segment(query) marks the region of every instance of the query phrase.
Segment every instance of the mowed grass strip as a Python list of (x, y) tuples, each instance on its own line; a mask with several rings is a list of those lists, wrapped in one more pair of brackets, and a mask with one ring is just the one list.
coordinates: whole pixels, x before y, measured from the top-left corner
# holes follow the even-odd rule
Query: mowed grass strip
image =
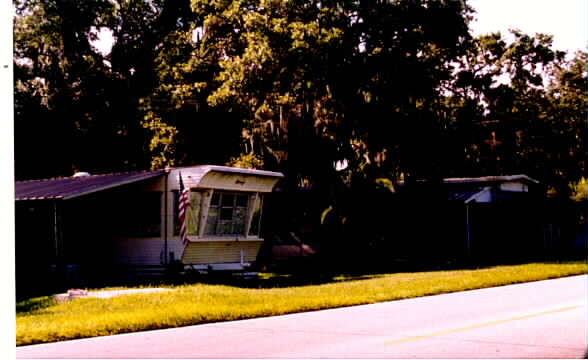
[(341, 277), (327, 284), (277, 288), (263, 288), (255, 289), (221, 285), (208, 285), (200, 284), (169, 287), (171, 291), (123, 295), (111, 298), (84, 298), (58, 304), (46, 298), (38, 298), (17, 304), (17, 308), (28, 310), (17, 312), (16, 337), (17, 345), (24, 345), (173, 327), (267, 316), (410, 298), (569, 276), (588, 273), (588, 267), (585, 262), (566, 263), (532, 264), (509, 266), (500, 266), (476, 270), (443, 271), (373, 275), (357, 280)]

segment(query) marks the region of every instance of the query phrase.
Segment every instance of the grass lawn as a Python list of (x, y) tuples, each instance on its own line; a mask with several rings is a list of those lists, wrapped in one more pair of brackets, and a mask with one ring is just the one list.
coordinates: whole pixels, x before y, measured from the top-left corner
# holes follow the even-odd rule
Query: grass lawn
[(170, 291), (142, 294), (130, 294), (109, 298), (84, 298), (57, 304), (49, 297), (36, 298), (17, 303), (16, 344), (23, 345), (171, 327), (275, 315), (402, 299), (532, 281), (583, 274), (588, 273), (588, 265), (584, 262), (563, 263), (541, 263), (507, 266), (499, 266), (475, 270), (437, 271), (427, 272), (334, 277), (330, 282), (316, 285), (269, 287), (264, 282), (275, 282), (275, 278), (267, 274), (254, 281), (255, 287), (203, 284), (169, 286)]

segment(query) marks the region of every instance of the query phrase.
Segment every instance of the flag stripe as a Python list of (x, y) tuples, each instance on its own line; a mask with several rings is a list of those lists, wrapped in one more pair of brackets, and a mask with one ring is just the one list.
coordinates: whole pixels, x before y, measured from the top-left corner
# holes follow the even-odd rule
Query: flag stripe
[(190, 204), (190, 189), (184, 186), (180, 172), (179, 176), (180, 184), (179, 212), (180, 230), (180, 236), (184, 245), (188, 244), (187, 223), (187, 210)]

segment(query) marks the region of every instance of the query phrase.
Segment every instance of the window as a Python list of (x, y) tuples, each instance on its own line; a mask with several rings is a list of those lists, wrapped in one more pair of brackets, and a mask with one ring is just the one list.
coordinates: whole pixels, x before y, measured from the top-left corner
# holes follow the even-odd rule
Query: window
[[(259, 236), (261, 221), (262, 199), (261, 195), (257, 194), (222, 191), (216, 190), (200, 191), (192, 190), (190, 197), (190, 206), (187, 212), (187, 227), (189, 235), (199, 235), (202, 231), (203, 235), (214, 236), (245, 236), (247, 228), (249, 228), (247, 236)], [(179, 194), (176, 190), (174, 193), (174, 235), (178, 236), (180, 227), (178, 215)], [(205, 224), (200, 224), (201, 212), (202, 206), (208, 201), (209, 203), (208, 212)], [(212, 192), (212, 196), (208, 195)]]
[(263, 200), (262, 195), (258, 194), (254, 197), (252, 209), (252, 217), (251, 224), (249, 230), (249, 236), (260, 236), (261, 221), (262, 217)]
[(216, 235), (220, 236), (227, 235), (245, 235), (245, 229), (247, 217), (247, 213), (249, 202), (249, 195), (241, 193), (219, 192), (214, 191), (210, 203), (209, 210), (204, 233), (207, 235)]

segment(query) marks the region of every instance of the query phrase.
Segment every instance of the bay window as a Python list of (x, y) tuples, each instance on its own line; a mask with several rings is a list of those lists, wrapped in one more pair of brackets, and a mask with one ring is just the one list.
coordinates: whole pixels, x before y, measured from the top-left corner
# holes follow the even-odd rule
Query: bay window
[(249, 200), (249, 196), (245, 194), (225, 192), (214, 192), (211, 198), (209, 208), (204, 235), (216, 235), (220, 236), (227, 235), (244, 235)]
[[(260, 194), (217, 190), (192, 190), (190, 196), (190, 206), (187, 212), (187, 231), (190, 236), (204, 236), (225, 237), (246, 236), (259, 237), (262, 205), (262, 198)], [(175, 234), (179, 235), (178, 207), (179, 195), (176, 191), (175, 195), (174, 208), (176, 213)]]

